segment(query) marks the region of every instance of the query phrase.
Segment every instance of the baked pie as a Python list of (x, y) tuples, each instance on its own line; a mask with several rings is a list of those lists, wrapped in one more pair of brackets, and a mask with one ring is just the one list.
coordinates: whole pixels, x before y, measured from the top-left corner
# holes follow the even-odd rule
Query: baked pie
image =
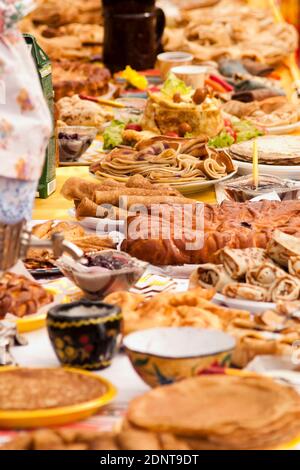
[(57, 102), (57, 107), (59, 116), (59, 120), (69, 126), (88, 126), (95, 127), (100, 130), (101, 130), (104, 123), (113, 119), (113, 115), (108, 108), (106, 108), (94, 102), (80, 99), (79, 95), (75, 95), (71, 97), (64, 97)]
[(89, 63), (63, 61), (53, 63), (53, 83), (56, 101), (66, 96), (71, 96), (82, 93), (89, 95), (98, 96), (103, 95), (108, 92), (109, 86), (109, 81), (111, 77), (109, 70), (98, 65)]

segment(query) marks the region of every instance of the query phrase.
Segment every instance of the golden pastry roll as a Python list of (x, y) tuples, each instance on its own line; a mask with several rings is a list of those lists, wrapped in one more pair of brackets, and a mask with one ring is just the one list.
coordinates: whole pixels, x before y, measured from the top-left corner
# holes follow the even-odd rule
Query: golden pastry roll
[(275, 230), (273, 234), (272, 238), (269, 242), (267, 250), (269, 257), (283, 267), (287, 268), (289, 263), (289, 258), (293, 256), (300, 256), (300, 239), (298, 238), (280, 231), (281, 230)]
[(233, 249), (226, 247), (217, 253), (216, 257), (219, 263), (224, 265), (225, 269), (232, 279), (239, 280), (244, 277), (248, 270), (256, 267), (261, 265), (267, 258), (265, 250), (260, 248)]
[(295, 301), (299, 299), (300, 295), (300, 284), (298, 279), (286, 274), (276, 280), (271, 289), (270, 294), (271, 299), (273, 302), (286, 301)]
[(223, 290), (223, 294), (227, 297), (234, 299), (239, 299), (253, 301), (263, 302), (268, 300), (268, 292), (265, 288), (258, 286), (254, 286), (250, 284), (244, 283), (232, 283), (225, 286)]
[(94, 202), (99, 205), (104, 204), (111, 204), (115, 206), (119, 206), (119, 201), (122, 196), (137, 196), (141, 197), (152, 196), (174, 196), (178, 197), (177, 195), (177, 191), (171, 192), (173, 191), (167, 188), (156, 189), (134, 188), (122, 188), (109, 191), (95, 191), (94, 196)]
[(192, 289), (200, 286), (204, 288), (215, 288), (219, 292), (221, 292), (225, 286), (233, 281), (226, 271), (223, 265), (216, 265), (211, 263), (207, 263), (198, 267), (192, 274), (190, 278), (189, 288)]
[(88, 180), (75, 177), (67, 179), (61, 190), (61, 194), (67, 199), (72, 200), (81, 200), (86, 197), (92, 199), (95, 191), (111, 191), (113, 187), (117, 187), (124, 186), (120, 183), (110, 180), (106, 180), (105, 182), (95, 182)]
[(120, 199), (120, 204), (124, 207), (128, 207), (136, 205), (142, 205), (149, 208), (152, 204), (156, 204), (182, 205), (186, 204), (188, 205), (197, 203), (196, 201), (182, 197), (164, 196), (122, 196)]
[(296, 278), (300, 278), (300, 256), (291, 256), (288, 261), (288, 268), (289, 274), (298, 277)]
[(249, 270), (246, 274), (246, 282), (250, 284), (268, 288), (273, 285), (278, 278), (283, 276), (287, 273), (281, 269), (274, 264), (270, 262), (265, 262), (261, 264), (261, 265)]
[(129, 216), (135, 214), (131, 214), (128, 211), (108, 204), (109, 207), (104, 207), (95, 203), (88, 198), (84, 198), (76, 208), (76, 218), (87, 217), (93, 217), (103, 219), (107, 218), (113, 220), (126, 220)]
[(97, 217), (97, 211), (98, 207), (97, 204), (87, 197), (84, 197), (76, 208), (76, 216), (77, 218), (86, 217)]

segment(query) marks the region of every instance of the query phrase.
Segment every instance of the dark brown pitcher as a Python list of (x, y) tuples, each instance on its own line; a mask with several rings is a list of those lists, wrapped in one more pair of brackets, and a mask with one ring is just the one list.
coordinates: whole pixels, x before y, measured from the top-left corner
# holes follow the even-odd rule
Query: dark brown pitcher
[(162, 10), (155, 7), (155, 0), (103, 0), (104, 20), (105, 35), (104, 38), (104, 63), (111, 71), (115, 72), (124, 69), (127, 64), (137, 70), (146, 70), (154, 67), (157, 54), (161, 48), (161, 40), (165, 25), (165, 16)]

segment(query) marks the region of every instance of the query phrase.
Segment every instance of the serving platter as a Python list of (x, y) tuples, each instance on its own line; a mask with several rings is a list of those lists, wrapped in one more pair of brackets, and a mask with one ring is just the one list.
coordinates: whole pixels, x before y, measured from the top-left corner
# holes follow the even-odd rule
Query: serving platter
[[(100, 408), (112, 401), (116, 395), (117, 391), (111, 382), (98, 375), (85, 371), (70, 368), (68, 371), (92, 378), (98, 381), (105, 386), (106, 390), (104, 394), (93, 400), (74, 405), (52, 409), (46, 409), (23, 411), (5, 411), (1, 410), (0, 417), (0, 427), (4, 429), (29, 429), (64, 425), (79, 421), (86, 419), (97, 412)], [(1, 379), (1, 373), (17, 369), (14, 367), (3, 367), (0, 371), (0, 381)]]
[(264, 312), (268, 310), (276, 310), (276, 304), (271, 302), (261, 302), (253, 301), (242, 299), (232, 299), (223, 295), (224, 294), (217, 293), (214, 297), (213, 301), (219, 305), (226, 306), (224, 307), (235, 309), (249, 311), (253, 314), (259, 314)]
[(280, 126), (268, 127), (264, 128), (264, 131), (267, 133), (265, 134), (273, 135), (277, 135), (290, 134), (300, 130), (300, 121), (297, 121), (297, 122), (285, 125)]
[[(238, 171), (238, 167), (237, 162), (235, 162), (236, 170), (222, 178), (215, 180), (207, 180), (203, 181), (203, 180), (198, 181), (189, 183), (182, 183), (179, 179), (178, 183), (167, 183), (167, 186), (175, 188), (183, 194), (185, 195), (189, 195), (204, 191), (210, 188), (215, 186), (216, 184), (224, 182), (232, 178), (236, 175)], [(90, 175), (99, 180), (103, 181), (106, 179), (101, 176), (98, 176), (90, 171), (89, 173)], [(110, 179), (108, 174), (107, 178)], [(162, 185), (165, 183), (161, 183)], [(299, 173), (300, 176), (300, 170)]]
[[(300, 180), (300, 165), (290, 166), (282, 166), (259, 164), (259, 169), (260, 173), (273, 176), (280, 177), (284, 179), (289, 179)], [(234, 164), (238, 167), (238, 175), (245, 176), (253, 173), (253, 167), (252, 163), (233, 160)]]
[[(122, 232), (124, 231), (125, 221), (121, 220), (104, 219), (93, 217), (85, 217), (80, 219), (76, 221), (83, 227), (89, 230), (96, 231), (98, 235), (105, 234), (112, 232), (117, 231)], [(68, 209), (68, 214), (72, 217), (76, 218), (76, 212), (74, 208)]]

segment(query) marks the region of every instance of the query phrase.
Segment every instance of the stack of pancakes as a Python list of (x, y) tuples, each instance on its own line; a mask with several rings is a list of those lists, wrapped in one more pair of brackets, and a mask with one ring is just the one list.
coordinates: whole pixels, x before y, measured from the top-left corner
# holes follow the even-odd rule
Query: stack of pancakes
[(130, 404), (123, 432), (127, 449), (137, 449), (140, 441), (144, 447), (147, 441), (151, 446), (146, 448), (156, 449), (219, 450), (278, 449), (300, 436), (300, 401), (298, 393), (290, 388), (276, 383), (271, 379), (259, 376), (223, 376), (204, 376), (193, 378), (168, 386), (155, 389), (142, 396), (137, 398)]

